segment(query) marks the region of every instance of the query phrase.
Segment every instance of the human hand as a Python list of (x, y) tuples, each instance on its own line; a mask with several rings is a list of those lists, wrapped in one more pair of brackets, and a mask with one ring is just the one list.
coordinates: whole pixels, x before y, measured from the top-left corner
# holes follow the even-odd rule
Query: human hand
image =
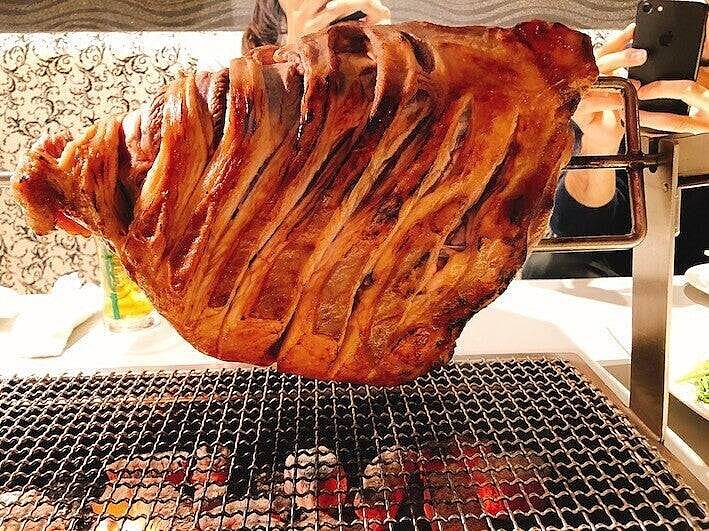
[(683, 115), (668, 113), (640, 111), (640, 121), (642, 126), (662, 131), (697, 134), (709, 133), (709, 72), (709, 68), (703, 68), (697, 81), (684, 80), (672, 81), (656, 81), (643, 86), (638, 91), (638, 97), (643, 100), (650, 99), (668, 98), (680, 100), (690, 105), (690, 115)]
[[(622, 96), (618, 92), (598, 89), (591, 89), (581, 100), (573, 118), (584, 134), (581, 149), (581, 154), (603, 154), (616, 153), (623, 137), (624, 130), (621, 115), (623, 104)], [(596, 60), (600, 75), (610, 76), (622, 74), (621, 70), (640, 65), (646, 61), (648, 53), (644, 50), (630, 48), (635, 27), (635, 23), (630, 25), (596, 51)], [(640, 85), (635, 82), (636, 88)]]
[(278, 0), (285, 14), (287, 21), (287, 41), (292, 42), (305, 35), (321, 30), (334, 22), (358, 11), (364, 13), (365, 17), (361, 19), (371, 24), (390, 24), (390, 10), (378, 0)]
[[(583, 133), (580, 152), (584, 155), (614, 154), (618, 152), (624, 133), (622, 116), (623, 106), (623, 98), (619, 92), (599, 89), (592, 89), (584, 95), (578, 106), (573, 118)], [(564, 181), (567, 192), (578, 202), (589, 207), (600, 207), (608, 203), (616, 194), (616, 174), (614, 170), (578, 170), (568, 172)], [(621, 69), (643, 64), (647, 58), (647, 51), (630, 48), (635, 26), (631, 24), (596, 51), (596, 60), (600, 74), (605, 76), (622, 75)], [(640, 84), (632, 81), (637, 88)]]

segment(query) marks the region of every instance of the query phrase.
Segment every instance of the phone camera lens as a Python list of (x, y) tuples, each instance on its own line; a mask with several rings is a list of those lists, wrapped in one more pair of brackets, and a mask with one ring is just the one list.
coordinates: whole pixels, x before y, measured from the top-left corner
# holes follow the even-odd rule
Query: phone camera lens
[(652, 4), (649, 2), (644, 2), (642, 5), (642, 11), (647, 14), (651, 12), (653, 8)]

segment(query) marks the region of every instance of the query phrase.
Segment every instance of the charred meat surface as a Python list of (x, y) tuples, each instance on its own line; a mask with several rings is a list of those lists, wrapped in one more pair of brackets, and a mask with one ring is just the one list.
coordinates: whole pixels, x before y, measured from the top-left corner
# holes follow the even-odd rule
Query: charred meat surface
[(220, 359), (278, 366), (280, 370), (322, 379), (392, 385), (410, 380), (449, 360), (464, 323), (503, 291), (539, 239), (549, 216), (556, 179), (572, 153), (570, 118), (580, 96), (598, 76), (588, 37), (560, 25), (533, 21), (508, 29), (475, 27), (449, 28), (420, 22), (370, 27), (354, 22), (338, 24), (289, 46), (257, 48), (219, 73), (182, 74), (142, 110), (98, 122), (76, 137), (66, 134), (39, 139), (19, 165), (13, 185), (35, 231), (42, 234), (57, 228), (105, 237), (159, 310), (194, 347)]

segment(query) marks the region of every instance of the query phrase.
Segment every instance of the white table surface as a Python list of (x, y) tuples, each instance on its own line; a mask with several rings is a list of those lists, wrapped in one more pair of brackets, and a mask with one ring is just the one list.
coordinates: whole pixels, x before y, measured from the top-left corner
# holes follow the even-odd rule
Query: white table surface
[[(514, 280), (507, 291), (468, 323), (458, 341), (456, 355), (481, 355), (507, 353), (574, 352), (582, 355), (595, 370), (602, 371), (599, 367), (628, 362), (630, 358), (631, 278), (606, 278), (569, 280)], [(88, 372), (99, 369), (124, 368), (229, 365), (199, 353), (181, 338), (166, 322), (144, 331), (116, 334), (107, 331), (98, 318), (85, 331), (60, 357), (40, 359), (21, 359), (9, 349), (12, 320), (0, 319), (0, 376), (37, 373)], [(687, 285), (683, 277), (679, 276), (674, 279), (671, 337), (670, 382), (674, 381), (701, 359), (709, 357), (709, 297)], [(670, 432), (665, 444), (704, 482), (709, 486), (709, 469)], [(627, 404), (628, 392), (613, 379), (604, 378)]]
[[(470, 355), (509, 353), (575, 352), (602, 365), (625, 362), (630, 358), (631, 278), (605, 278), (600, 279), (550, 280), (514, 280), (506, 292), (472, 319), (464, 329), (458, 342), (456, 353)], [(21, 359), (13, 353), (10, 339), (12, 319), (0, 319), (0, 375), (30, 372), (50, 372), (81, 369), (88, 371), (100, 368), (171, 366), (216, 364), (217, 360), (201, 354), (187, 343), (165, 322), (149, 330), (119, 334), (108, 332), (97, 319), (59, 358)], [(674, 305), (672, 313), (671, 344), (673, 356), (671, 365), (672, 377), (683, 373), (701, 358), (709, 356), (709, 297), (686, 285), (682, 275), (674, 278)]]

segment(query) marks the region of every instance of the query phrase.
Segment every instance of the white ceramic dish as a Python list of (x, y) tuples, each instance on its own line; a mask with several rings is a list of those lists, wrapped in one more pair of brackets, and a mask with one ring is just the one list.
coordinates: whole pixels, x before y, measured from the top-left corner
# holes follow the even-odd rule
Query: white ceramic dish
[(686, 281), (695, 288), (709, 295), (709, 263), (707, 264), (699, 264), (688, 269), (685, 274)]
[(709, 404), (698, 401), (696, 397), (697, 395), (696, 387), (692, 384), (687, 382), (671, 382), (669, 386), (670, 393), (685, 404), (689, 408), (707, 420), (709, 420)]

